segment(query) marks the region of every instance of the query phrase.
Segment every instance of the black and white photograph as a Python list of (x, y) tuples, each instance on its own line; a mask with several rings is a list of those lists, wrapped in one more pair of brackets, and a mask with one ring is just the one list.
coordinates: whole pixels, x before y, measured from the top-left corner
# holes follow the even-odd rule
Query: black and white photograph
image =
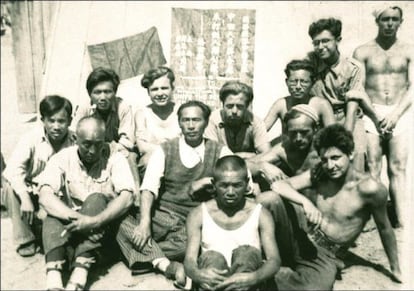
[(77, 1), (1, 0), (1, 263), (0, 290), (326, 290), (414, 290), (414, 249), (414, 109), (414, 1)]

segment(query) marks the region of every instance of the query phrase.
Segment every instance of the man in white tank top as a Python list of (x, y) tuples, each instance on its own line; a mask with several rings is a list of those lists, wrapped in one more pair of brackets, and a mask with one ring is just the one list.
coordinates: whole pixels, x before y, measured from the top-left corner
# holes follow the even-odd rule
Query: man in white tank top
[(281, 262), (274, 234), (274, 223), (269, 211), (259, 204), (246, 200), (245, 196), (247, 192), (248, 178), (246, 163), (242, 158), (234, 155), (221, 158), (217, 161), (214, 172), (213, 183), (216, 193), (215, 199), (210, 200), (193, 209), (187, 219), (187, 227), (188, 240), (184, 264), (186, 273), (193, 281), (194, 285), (209, 290), (220, 290), (224, 289), (239, 290), (250, 290), (269, 283), (274, 284), (272, 289), (276, 288), (273, 278), (279, 268)]

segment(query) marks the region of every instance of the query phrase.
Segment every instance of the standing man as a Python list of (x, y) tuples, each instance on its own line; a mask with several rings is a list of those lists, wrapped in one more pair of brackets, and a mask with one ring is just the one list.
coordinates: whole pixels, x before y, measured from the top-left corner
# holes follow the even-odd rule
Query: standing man
[(311, 24), (308, 31), (309, 35), (312, 39), (314, 51), (308, 54), (308, 58), (314, 65), (317, 71), (317, 76), (318, 80), (314, 85), (312, 89), (313, 95), (326, 98), (331, 103), (337, 122), (344, 125), (346, 129), (350, 130), (353, 134), (355, 142), (355, 166), (362, 171), (365, 167), (366, 137), (364, 127), (361, 119), (362, 113), (358, 107), (359, 103), (366, 114), (378, 124), (373, 108), (364, 91), (363, 82), (364, 75), (362, 69), (362, 65), (356, 60), (342, 56), (339, 51), (338, 47), (341, 40), (342, 23), (339, 19), (330, 18), (328, 19), (321, 19)]
[(397, 6), (387, 7), (374, 11), (375, 20), (378, 27), (378, 33), (375, 39), (357, 48), (354, 53), (354, 57), (363, 63), (366, 72), (365, 81), (365, 90), (373, 104), (376, 113), (381, 121), (379, 131), (369, 118), (364, 118), (368, 139), (368, 159), (369, 169), (372, 175), (379, 179), (382, 167), (382, 155), (386, 154), (390, 185), (389, 186), (390, 196), (395, 208), (396, 220), (392, 222), (395, 227), (403, 226), (404, 216), (403, 206), (407, 198), (405, 193), (406, 181), (406, 166), (408, 155), (408, 146), (406, 134), (410, 131), (413, 121), (407, 111), (411, 105), (413, 96), (414, 68), (414, 47), (397, 39), (397, 32), (403, 20), (403, 13), (401, 8)]
[(220, 90), (219, 95), (224, 108), (214, 111), (211, 115), (209, 123), (205, 133), (206, 138), (216, 141), (229, 147), (232, 152), (245, 159), (253, 156), (257, 153), (261, 153), (270, 150), (271, 146), (268, 140), (266, 128), (264, 122), (259, 118), (251, 113), (248, 108), (253, 99), (253, 91), (251, 87), (238, 81), (229, 81), (224, 84)]
[[(394, 280), (401, 282), (401, 274), (398, 259), (396, 239), (386, 213), (387, 191), (385, 187), (368, 174), (357, 171), (353, 164), (353, 150), (354, 146), (352, 134), (339, 124), (334, 124), (319, 131), (314, 140), (314, 146), (321, 159), (321, 163), (309, 170), (299, 175), (285, 180), (277, 181), (272, 184), (272, 191), (258, 197), (259, 202), (268, 203), (275, 218), (275, 229), (282, 229), (289, 234), (279, 238), (278, 243), (281, 253), (292, 254), (292, 259), (281, 263), (291, 268), (278, 273), (276, 277), (277, 284), (281, 290), (299, 290), (312, 289), (321, 290), (332, 289), (337, 272), (344, 267), (340, 254), (349, 247), (357, 238), (372, 215), (377, 226), (385, 252), (388, 258)], [(300, 216), (296, 217), (291, 212), (292, 204), (282, 200), (279, 196), (303, 207), (304, 215), (308, 221), (308, 225), (302, 225), (302, 229), (298, 230), (298, 221), (303, 221)], [(306, 196), (297, 191), (310, 187), (315, 190)], [(290, 244), (279, 244), (279, 240), (290, 241)], [(299, 236), (304, 230), (308, 232), (308, 236)], [(307, 250), (303, 251), (306, 243), (307, 241)]]
[[(280, 267), (280, 260), (274, 234), (274, 224), (271, 214), (259, 204), (245, 199), (249, 179), (245, 161), (237, 156), (227, 156), (218, 160), (215, 166), (213, 182), (216, 194), (214, 199), (204, 202), (190, 213), (187, 220), (188, 243), (185, 259), (186, 274), (192, 279), (195, 284), (206, 290), (220, 290), (224, 288), (242, 290), (250, 290), (255, 287), (264, 286), (266, 282), (274, 283), (274, 276)], [(271, 286), (267, 286), (269, 291)]]
[(132, 270), (136, 272), (144, 272), (155, 268), (166, 274), (167, 278), (175, 279), (175, 284), (179, 286), (185, 285), (186, 279), (182, 262), (184, 258), (187, 239), (185, 224), (189, 212), (203, 201), (211, 199), (213, 170), (216, 161), (222, 156), (232, 154), (228, 148), (214, 141), (202, 137), (207, 126), (210, 114), (210, 108), (200, 101), (190, 101), (181, 105), (178, 110), (178, 119), (181, 130), (182, 136), (170, 140), (158, 146), (150, 157), (141, 188), (140, 203), (139, 209), (134, 209), (121, 224), (117, 240)]
[(133, 202), (134, 181), (126, 159), (120, 152), (111, 152), (108, 145), (105, 141), (105, 125), (102, 120), (89, 116), (80, 120), (76, 128), (77, 145), (64, 149), (52, 157), (39, 179), (39, 201), (49, 215), (44, 219), (43, 236), (47, 274), (47, 290), (63, 290), (62, 269), (66, 258), (69, 258), (70, 268), (72, 272), (65, 290), (83, 290), (86, 282), (89, 269), (96, 259), (96, 252), (102, 245), (102, 238), (117, 231), (114, 221), (126, 212)]
[(72, 118), (72, 106), (70, 101), (66, 98), (55, 95), (50, 95), (41, 100), (39, 108), (42, 123), (42, 126), (38, 126), (31, 131), (22, 136), (11, 156), (3, 175), (6, 181), (3, 185), (6, 198), (6, 206), (12, 221), (13, 235), (17, 252), (23, 257), (31, 256), (35, 254), (38, 246), (36, 245), (35, 226), (38, 222), (37, 217), (39, 208), (37, 187), (39, 175), (44, 169), (46, 164), (51, 157), (62, 149), (73, 145), (75, 140), (73, 134), (69, 129)]

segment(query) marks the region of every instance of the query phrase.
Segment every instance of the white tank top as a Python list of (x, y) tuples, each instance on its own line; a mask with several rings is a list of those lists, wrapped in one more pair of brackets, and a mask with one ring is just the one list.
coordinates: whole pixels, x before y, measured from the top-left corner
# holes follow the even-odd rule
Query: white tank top
[(205, 203), (202, 203), (202, 222), (201, 243), (202, 253), (203, 253), (209, 250), (213, 250), (223, 254), (227, 262), (228, 266), (231, 266), (231, 261), (232, 251), (238, 247), (244, 245), (249, 245), (254, 247), (261, 251), (260, 237), (259, 232), (259, 219), (262, 206), (261, 204), (257, 204), (250, 216), (239, 228), (232, 230), (228, 230), (224, 229), (217, 224), (209, 214)]

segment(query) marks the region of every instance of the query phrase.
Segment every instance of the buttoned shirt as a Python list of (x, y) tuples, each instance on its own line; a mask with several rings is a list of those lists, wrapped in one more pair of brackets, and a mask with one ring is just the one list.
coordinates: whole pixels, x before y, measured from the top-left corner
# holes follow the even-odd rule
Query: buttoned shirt
[[(161, 179), (164, 175), (165, 167), (165, 154), (161, 146), (157, 146), (153, 153), (151, 154), (145, 174), (141, 187), (141, 191), (147, 190), (153, 193), (155, 197), (158, 197), (159, 192), (159, 188), (161, 184)], [(182, 135), (179, 140), (179, 151), (180, 159), (184, 166), (188, 168), (193, 168), (199, 163), (204, 161), (205, 145), (204, 140), (198, 147), (192, 147), (186, 143)], [(234, 154), (227, 147), (223, 146), (220, 153), (220, 157)]]
[[(106, 128), (117, 128), (117, 134), (120, 140), (116, 141), (130, 151), (134, 147), (134, 121), (131, 106), (127, 105), (120, 97), (116, 97), (110, 108), (109, 114), (106, 120)], [(71, 124), (76, 127), (80, 119), (87, 116), (96, 116), (101, 117), (99, 112), (97, 110), (95, 105), (91, 105), (87, 106), (80, 106), (76, 109), (74, 120)], [(119, 125), (115, 123), (117, 118), (119, 118)]]
[[(209, 119), (209, 123), (204, 134), (206, 138), (216, 141), (229, 147), (234, 152), (257, 152), (258, 147), (268, 142), (267, 130), (263, 120), (249, 112), (244, 116), (243, 122), (247, 127), (244, 136), (239, 136), (240, 133), (232, 133), (230, 129), (227, 129), (223, 119), (223, 114), (221, 109), (212, 112), (212, 113)], [(238, 151), (233, 148), (232, 147), (231, 143), (237, 144)], [(227, 134), (233, 141), (227, 141), (226, 130), (229, 131)]]
[(45, 169), (39, 178), (39, 189), (46, 185), (51, 187), (56, 195), (64, 195), (64, 199), (71, 207), (75, 208), (83, 203), (90, 194), (97, 193), (101, 193), (105, 195), (110, 199), (116, 197), (122, 191), (134, 192), (134, 182), (132, 174), (125, 156), (119, 152), (111, 153), (107, 144), (98, 161), (93, 164), (88, 170), (81, 160), (78, 153), (78, 146), (76, 145), (61, 151), (51, 158)]
[[(18, 196), (19, 195), (31, 192), (36, 192), (36, 187), (32, 187), (37, 184), (39, 174), (43, 171), (48, 160), (56, 153), (47, 137), (43, 126), (39, 125), (29, 132), (22, 136), (14, 150), (8, 162), (3, 174), (5, 179), (11, 184), (11, 186)], [(62, 143), (61, 149), (74, 145), (74, 135), (70, 130)]]
[(313, 86), (311, 91), (314, 96), (324, 97), (332, 104), (334, 111), (338, 108), (343, 108), (346, 102), (345, 93), (351, 90), (364, 90), (363, 82), (363, 78), (361, 70), (362, 66), (360, 62), (352, 58), (347, 58), (340, 56), (337, 62), (333, 66), (328, 66), (323, 62), (312, 52), (308, 54), (309, 60), (314, 64), (317, 69), (317, 80)]

